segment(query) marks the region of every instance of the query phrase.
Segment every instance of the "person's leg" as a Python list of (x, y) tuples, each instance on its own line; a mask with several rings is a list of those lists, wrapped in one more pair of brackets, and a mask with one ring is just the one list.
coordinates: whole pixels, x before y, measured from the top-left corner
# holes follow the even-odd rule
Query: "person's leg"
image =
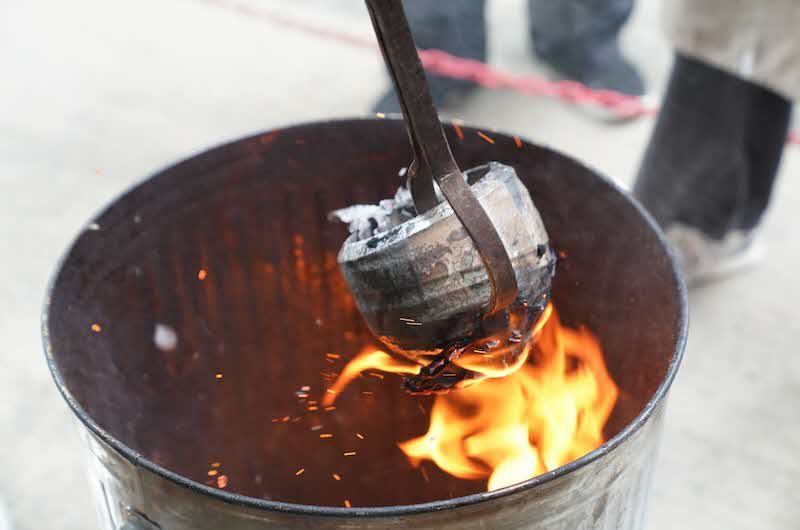
[(779, 164), (788, 127), (791, 107), (789, 102), (777, 94), (698, 60), (677, 54), (661, 110), (636, 179), (633, 192), (664, 229), (676, 248), (688, 277), (719, 276), (733, 267), (727, 266), (751, 250), (752, 232), (764, 212)]
[(619, 33), (631, 14), (634, 0), (529, 0), (530, 30), (534, 48), (539, 58), (548, 63), (561, 74), (593, 88), (615, 90), (634, 95), (643, 95), (644, 83), (638, 72), (623, 56), (619, 47)]
[(711, 237), (720, 239), (732, 230), (753, 228), (766, 207), (773, 181), (779, 164), (788, 127), (791, 107), (788, 101), (771, 91), (697, 60), (678, 54), (676, 58), (659, 117), (652, 134), (634, 186), (634, 194), (664, 228), (676, 221), (697, 228)]
[(736, 229), (751, 231), (757, 227), (769, 204), (776, 175), (777, 175), (786, 139), (790, 129), (792, 105), (790, 101), (765, 88), (758, 87), (752, 91), (751, 102), (749, 106), (747, 134), (745, 138), (749, 168), (749, 173), (747, 201), (739, 217)]
[[(439, 49), (460, 57), (482, 61), (487, 59), (486, 28), (484, 12), (485, 0), (453, 0), (443, 1), (421, 0), (404, 0), (403, 4), (416, 45), (418, 49)], [(438, 107), (445, 107), (475, 88), (474, 83), (430, 74), (426, 74), (434, 102)], [(373, 108), (377, 112), (400, 112), (400, 107), (392, 86)]]
[(745, 136), (747, 107), (750, 94), (748, 84), (736, 77), (706, 64), (679, 54), (675, 60), (660, 112), (638, 173), (634, 188), (634, 194), (665, 229), (676, 222), (690, 225), (715, 238), (722, 238), (735, 224), (737, 214), (747, 196), (747, 166), (744, 149), (740, 148)]

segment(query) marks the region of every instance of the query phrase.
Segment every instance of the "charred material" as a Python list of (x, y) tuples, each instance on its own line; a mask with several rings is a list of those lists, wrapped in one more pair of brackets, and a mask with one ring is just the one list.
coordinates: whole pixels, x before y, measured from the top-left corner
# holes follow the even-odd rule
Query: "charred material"
[(474, 336), (442, 345), (441, 352), (430, 358), (417, 375), (404, 376), (404, 387), (408, 393), (419, 395), (445, 393), (455, 388), (476, 382), (488, 375), (467, 369), (456, 363), (463, 354), (478, 353), (507, 367), (514, 366), (530, 341), (534, 324), (540, 319), (550, 296), (544, 295), (534, 304), (518, 301), (501, 313), (476, 322)]

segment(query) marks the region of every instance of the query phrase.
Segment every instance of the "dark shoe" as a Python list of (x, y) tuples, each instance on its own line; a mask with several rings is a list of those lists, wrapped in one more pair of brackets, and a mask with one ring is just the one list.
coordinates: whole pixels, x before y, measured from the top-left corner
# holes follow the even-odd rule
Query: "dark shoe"
[(538, 51), (539, 58), (550, 66), (562, 77), (579, 82), (593, 89), (604, 90), (611, 90), (634, 96), (643, 96), (645, 92), (645, 85), (641, 76), (634, 66), (623, 56), (616, 42), (610, 42), (597, 46), (592, 46), (587, 49), (564, 48), (550, 52)]

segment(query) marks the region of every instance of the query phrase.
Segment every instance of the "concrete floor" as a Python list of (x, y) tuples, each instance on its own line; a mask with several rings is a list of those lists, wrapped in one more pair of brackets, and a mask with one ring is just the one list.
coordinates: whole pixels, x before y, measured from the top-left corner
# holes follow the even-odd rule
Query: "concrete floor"
[[(96, 527), (78, 440), (68, 411), (58, 395), (42, 360), (37, 317), (45, 285), (58, 257), (87, 218), (122, 191), (157, 168), (219, 142), (273, 126), (312, 119), (365, 114), (385, 83), (379, 55), (315, 37), (203, 0), (144, 0), (133, 2), (35, 0), (0, 4), (0, 60), (4, 74), (0, 87), (0, 242), (0, 333), (5, 345), (0, 351), (0, 470), (0, 495), (10, 506), (16, 528), (82, 530)], [(762, 230), (771, 254), (760, 269), (691, 294), (692, 324), (686, 360), (673, 389), (650, 510), (649, 529), (800, 529), (800, 357), (797, 346), (800, 335), (795, 302), (800, 296), (796, 273), (800, 265), (800, 241), (794, 231), (800, 199), (800, 149), (788, 147), (774, 206)], [(525, 97), (503, 91), (480, 91), (456, 114), (467, 122), (517, 133), (562, 149), (628, 184), (632, 178), (652, 123), (649, 119), (613, 125), (547, 99)], [(363, 6), (358, 0), (241, 0), (249, 4), (368, 38), (372, 37)], [(525, 40), (522, 12), (525, 0), (493, 0), (488, 11), (493, 31), (491, 53), (494, 64), (519, 71), (535, 71)], [(642, 0), (624, 37), (627, 48), (657, 90), (664, 82), (670, 54), (658, 31), (658, 1)]]

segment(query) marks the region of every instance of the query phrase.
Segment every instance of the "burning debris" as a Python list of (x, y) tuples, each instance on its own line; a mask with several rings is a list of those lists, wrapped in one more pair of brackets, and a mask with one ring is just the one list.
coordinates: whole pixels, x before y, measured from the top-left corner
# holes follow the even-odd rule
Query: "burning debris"
[[(456, 358), (452, 364), (484, 376), (479, 384), (466, 385), (459, 391), (436, 396), (427, 433), (416, 438), (397, 442), (411, 464), (427, 477), (427, 473), (421, 463), (428, 459), (450, 475), (467, 480), (486, 480), (488, 491), (518, 483), (559, 467), (594, 450), (604, 442), (603, 429), (616, 403), (618, 388), (606, 370), (602, 350), (595, 336), (586, 329), (571, 329), (562, 325), (552, 306), (548, 305), (544, 314), (524, 346), (518, 362), (501, 372), (483, 354)], [(421, 367), (398, 365), (396, 359), (381, 351), (365, 351), (350, 362), (334, 385), (334, 393), (325, 394), (324, 402), (332, 403), (352, 379), (367, 370), (377, 369), (392, 373), (417, 372)]]

